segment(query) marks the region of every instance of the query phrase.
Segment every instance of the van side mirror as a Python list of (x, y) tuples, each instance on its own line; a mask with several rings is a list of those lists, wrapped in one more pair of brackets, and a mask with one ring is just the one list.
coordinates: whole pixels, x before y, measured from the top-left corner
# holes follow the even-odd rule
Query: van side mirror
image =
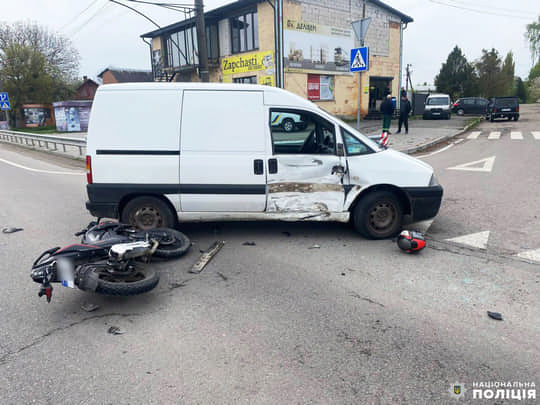
[(345, 156), (344, 147), (345, 146), (341, 143), (338, 143), (337, 146), (337, 156), (341, 156), (339, 157)]

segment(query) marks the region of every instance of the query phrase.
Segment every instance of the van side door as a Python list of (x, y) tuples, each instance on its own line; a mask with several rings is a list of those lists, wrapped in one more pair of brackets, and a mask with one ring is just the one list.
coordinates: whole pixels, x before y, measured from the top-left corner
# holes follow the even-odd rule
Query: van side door
[[(273, 107), (269, 109), (269, 116), (266, 120), (269, 124), (272, 142), (272, 153), (267, 163), (268, 167), (267, 184), (267, 212), (288, 213), (305, 213), (311, 217), (320, 215), (323, 217), (330, 212), (343, 212), (345, 195), (343, 180), (346, 169), (345, 158), (338, 155), (338, 135), (335, 124), (312, 112), (302, 110)], [(280, 115), (294, 120), (294, 129), (289, 132), (289, 126), (278, 125), (282, 121)]]
[(264, 161), (267, 155), (266, 117), (262, 91), (248, 90), (201, 90), (184, 90), (180, 142), (180, 203), (182, 212), (264, 212), (266, 204), (266, 173), (264, 167)]

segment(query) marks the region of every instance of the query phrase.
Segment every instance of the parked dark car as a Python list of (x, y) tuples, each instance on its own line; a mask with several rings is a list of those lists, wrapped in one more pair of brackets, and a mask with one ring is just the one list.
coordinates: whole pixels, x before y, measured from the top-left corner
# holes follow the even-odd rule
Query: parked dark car
[(471, 114), (484, 115), (488, 104), (488, 100), (483, 98), (475, 97), (465, 97), (463, 98), (459, 98), (452, 106), (452, 111), (458, 115)]
[(518, 98), (514, 97), (495, 97), (490, 99), (487, 107), (486, 116), (486, 120), (490, 120), (492, 122), (497, 118), (506, 118), (509, 120), (514, 119), (516, 122), (519, 118), (519, 102)]

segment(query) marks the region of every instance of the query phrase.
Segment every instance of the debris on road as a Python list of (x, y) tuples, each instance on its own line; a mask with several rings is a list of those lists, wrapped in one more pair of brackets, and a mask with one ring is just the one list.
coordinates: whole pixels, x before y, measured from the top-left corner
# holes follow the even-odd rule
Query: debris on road
[(221, 273), (222, 272), (217, 272), (217, 275), (224, 281), (228, 281), (228, 277)]
[(321, 246), (317, 244), (315, 244), (310, 247), (307, 249), (320, 249)]
[(112, 326), (108, 329), (108, 333), (111, 334), (116, 335), (120, 335), (126, 333), (126, 332), (118, 327), (114, 326)]
[(25, 228), (9, 227), (4, 227), (3, 229), (2, 227), (2, 232), (7, 234), (10, 233), (14, 233), (20, 231), (21, 231)]
[(488, 316), (493, 319), (501, 321), (503, 320), (502, 315), (501, 313), (495, 312), (487, 311)]
[(255, 242), (251, 242), (247, 241), (245, 242), (241, 245), (248, 246), (255, 246), (256, 244)]
[(419, 251), (425, 247), (426, 243), (425, 238), (423, 234), (417, 231), (412, 231), (404, 230), (398, 235), (397, 241), (398, 247), (408, 253), (415, 253)]
[(202, 254), (189, 271), (191, 273), (200, 273), (204, 268), (210, 261), (221, 249), (224, 245), (226, 241), (216, 241), (204, 252)]
[(97, 310), (99, 307), (100, 306), (92, 303), (85, 303), (81, 305), (81, 308), (87, 312), (91, 312)]

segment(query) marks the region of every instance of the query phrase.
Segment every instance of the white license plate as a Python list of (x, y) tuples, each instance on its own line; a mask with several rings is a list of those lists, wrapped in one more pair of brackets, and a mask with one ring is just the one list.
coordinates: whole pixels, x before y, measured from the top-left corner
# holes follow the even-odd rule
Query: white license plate
[(502, 112), (507, 112), (512, 110), (509, 108), (504, 108), (506, 109), (501, 109)]
[(71, 288), (75, 288), (74, 279), (74, 266), (72, 261), (64, 258), (57, 259), (57, 264), (58, 278), (61, 282), (62, 286)]
[(442, 113), (438, 112), (433, 112), (432, 115), (439, 115)]

